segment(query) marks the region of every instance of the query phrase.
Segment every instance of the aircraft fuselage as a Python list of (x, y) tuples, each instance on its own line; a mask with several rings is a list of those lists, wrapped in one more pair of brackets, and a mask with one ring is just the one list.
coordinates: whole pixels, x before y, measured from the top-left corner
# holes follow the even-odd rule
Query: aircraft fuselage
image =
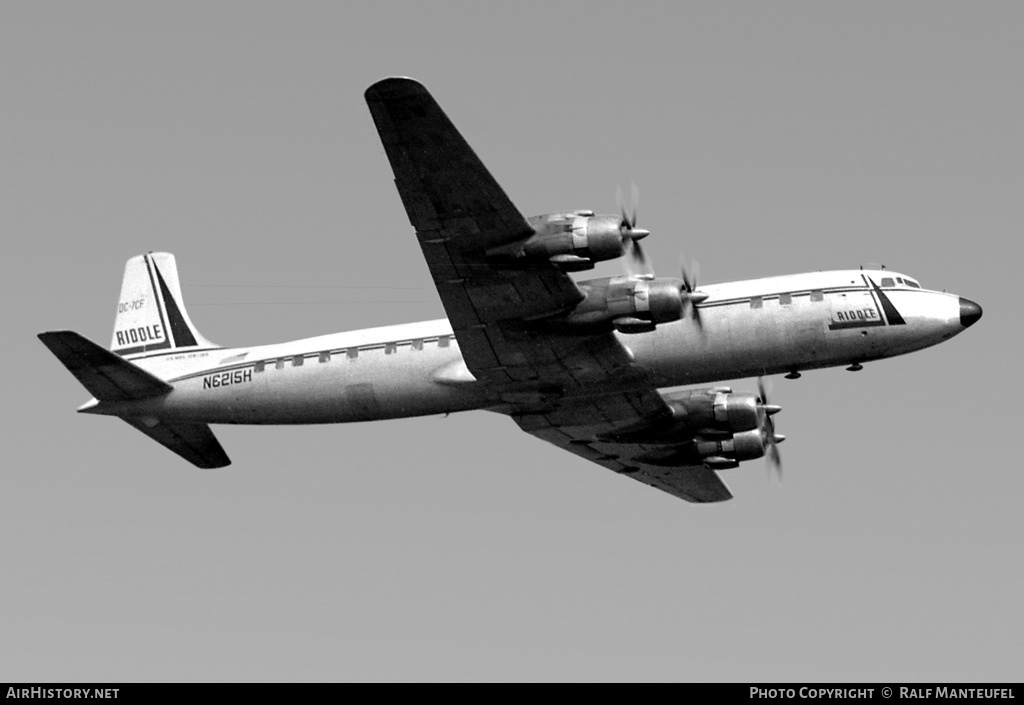
[[(175, 386), (166, 396), (134, 401), (89, 403), (81, 411), (193, 423), (280, 424), (351, 422), (428, 415), (484, 408), (501, 409), (467, 370), (447, 319), (334, 334), (274, 345), (243, 348), (216, 348), (134, 355), (127, 359)], [(953, 294), (922, 289), (900, 274), (886, 270), (850, 270), (801, 274), (702, 286), (708, 297), (700, 306), (701, 328), (689, 319), (659, 325), (653, 332), (617, 335), (638, 364), (656, 373), (659, 387), (710, 383), (743, 377), (856, 364), (922, 349), (954, 336), (974, 321), (964, 319), (964, 300)]]

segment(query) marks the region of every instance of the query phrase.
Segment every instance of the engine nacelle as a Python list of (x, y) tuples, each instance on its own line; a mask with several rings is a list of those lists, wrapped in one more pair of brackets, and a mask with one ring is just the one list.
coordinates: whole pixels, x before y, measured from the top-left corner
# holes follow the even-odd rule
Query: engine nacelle
[(734, 434), (731, 438), (727, 439), (711, 441), (705, 440), (697, 440), (694, 444), (696, 450), (702, 459), (706, 459), (714, 457), (723, 457), (731, 460), (742, 461), (763, 457), (767, 449), (767, 442), (764, 432), (759, 428)]
[[(662, 418), (601, 436), (601, 440), (616, 443), (645, 443), (672, 446), (679, 446), (694, 440), (707, 442), (729, 440), (748, 431), (757, 431), (771, 427), (768, 417), (780, 410), (778, 406), (765, 406), (757, 395), (746, 392), (735, 393), (727, 387), (712, 387), (708, 389), (693, 389), (660, 393), (670, 411)], [(741, 451), (746, 448), (749, 441), (744, 437), (740, 442)]]
[(748, 431), (759, 427), (764, 417), (761, 401), (755, 393), (734, 393), (724, 388), (712, 388), (664, 393), (663, 397), (677, 418), (685, 418), (689, 426), (698, 428), (727, 430), (734, 432)]
[(738, 466), (740, 462), (762, 457), (767, 453), (768, 443), (765, 432), (760, 428), (729, 435), (720, 439), (709, 440), (704, 438), (698, 438), (680, 445), (653, 450), (637, 458), (640, 462), (665, 467), (674, 467), (704, 464), (715, 469), (723, 469)]
[(682, 280), (671, 278), (644, 279), (625, 277), (581, 281), (577, 284), (586, 297), (565, 319), (567, 324), (584, 326), (611, 323), (624, 332), (636, 332), (653, 329), (656, 324), (676, 321), (683, 317), (686, 294)]
[[(781, 407), (766, 404), (759, 396), (751, 393), (734, 393), (728, 388), (713, 388), (661, 393), (670, 410), (660, 419), (601, 436), (599, 440), (612, 443), (647, 444), (662, 446), (635, 458), (641, 462), (666, 467), (702, 464), (716, 470), (737, 467), (740, 462), (765, 456), (774, 444), (781, 443), (786, 437), (776, 434), (772, 417)], [(773, 463), (779, 464), (777, 451), (773, 451)]]
[(488, 253), (496, 264), (506, 263), (514, 266), (524, 258), (528, 261), (549, 261), (565, 271), (580, 271), (593, 268), (596, 262), (617, 258), (625, 253), (630, 231), (624, 231), (621, 216), (609, 215), (595, 215), (593, 211), (582, 210), (534, 216), (527, 219), (535, 234), (523, 243), (511, 249), (499, 248)]

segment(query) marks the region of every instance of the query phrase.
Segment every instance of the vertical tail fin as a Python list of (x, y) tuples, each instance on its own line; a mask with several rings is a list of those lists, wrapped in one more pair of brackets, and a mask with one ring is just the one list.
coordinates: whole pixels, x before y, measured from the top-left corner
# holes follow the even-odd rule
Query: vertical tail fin
[(217, 347), (199, 333), (190, 319), (183, 305), (175, 258), (170, 253), (150, 253), (131, 258), (126, 265), (110, 349), (115, 353), (126, 356), (163, 350)]

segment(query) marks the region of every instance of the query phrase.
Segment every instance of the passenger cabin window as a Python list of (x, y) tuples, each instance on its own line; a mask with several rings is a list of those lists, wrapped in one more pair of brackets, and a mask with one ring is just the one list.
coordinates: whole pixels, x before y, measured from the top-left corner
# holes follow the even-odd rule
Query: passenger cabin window
[(881, 287), (892, 287), (895, 285), (892, 278), (887, 277), (881, 279)]
[(397, 343), (393, 342), (390, 342), (385, 344), (384, 350), (385, 354), (392, 354), (396, 352), (397, 348)]
[(759, 309), (763, 307), (763, 300), (761, 296), (756, 296), (751, 298), (751, 309)]
[(279, 370), (284, 369), (285, 364), (285, 360), (282, 358), (276, 361), (275, 365), (275, 369)]
[(254, 372), (263, 372), (265, 367), (265, 362), (261, 360), (254, 363)]
[(449, 347), (450, 341), (450, 336), (445, 335), (438, 337), (438, 348), (445, 348)]
[(304, 357), (301, 355), (295, 355), (292, 360), (293, 367), (298, 367), (303, 365), (304, 361)]
[(412, 349), (420, 352), (423, 348), (423, 339), (414, 339), (411, 344)]
[(328, 363), (331, 359), (331, 353), (328, 351), (324, 351), (319, 353), (318, 359), (320, 363)]
[(812, 290), (810, 293), (810, 300), (813, 302), (819, 302), (823, 301), (823, 290)]
[(357, 359), (359, 351), (357, 347), (352, 347), (347, 350), (347, 357), (350, 359)]
[(788, 293), (784, 293), (779, 295), (779, 301), (780, 305), (788, 305), (792, 304), (792, 294)]
[(906, 279), (906, 284), (914, 288), (918, 288), (920, 289), (921, 287), (917, 282), (909, 279)]

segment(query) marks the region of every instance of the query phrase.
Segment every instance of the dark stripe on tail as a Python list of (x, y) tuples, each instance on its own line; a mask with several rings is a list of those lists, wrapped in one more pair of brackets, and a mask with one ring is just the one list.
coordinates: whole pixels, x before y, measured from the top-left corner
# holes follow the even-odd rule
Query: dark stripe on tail
[(156, 272), (170, 325), (175, 347), (197, 346), (197, 342), (190, 329), (186, 323), (177, 304), (154, 261), (152, 269)]

